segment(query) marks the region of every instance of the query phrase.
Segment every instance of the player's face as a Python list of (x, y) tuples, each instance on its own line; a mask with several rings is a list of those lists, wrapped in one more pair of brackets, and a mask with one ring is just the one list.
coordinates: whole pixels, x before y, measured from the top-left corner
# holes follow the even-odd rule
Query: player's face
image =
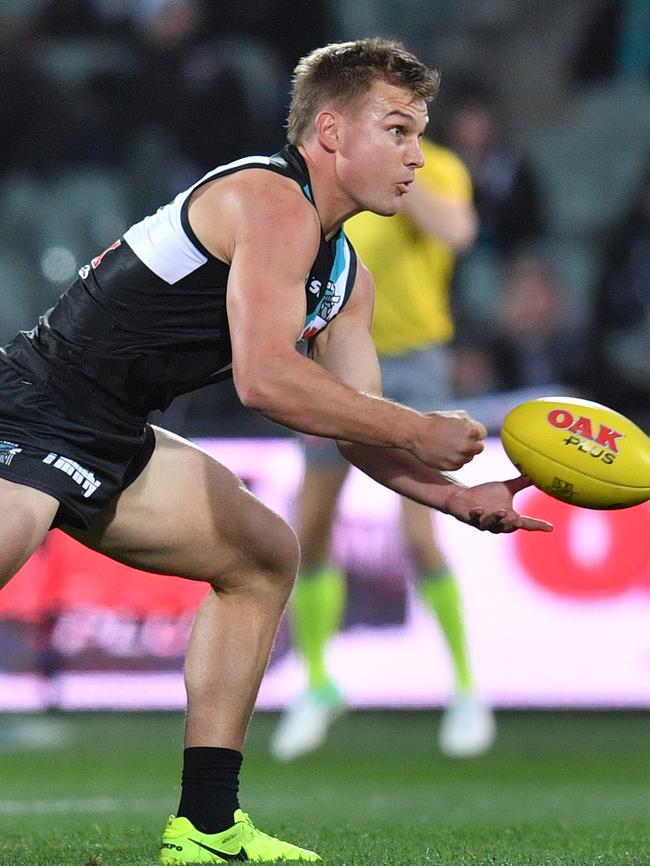
[(407, 194), (414, 179), (416, 169), (425, 164), (419, 142), (428, 121), (426, 101), (408, 91), (383, 81), (376, 81), (356, 110), (344, 113), (340, 118), (339, 135), (340, 146), (337, 150), (337, 169), (339, 180), (347, 194), (361, 210), (369, 210), (382, 215), (392, 215), (400, 210), (403, 198)]

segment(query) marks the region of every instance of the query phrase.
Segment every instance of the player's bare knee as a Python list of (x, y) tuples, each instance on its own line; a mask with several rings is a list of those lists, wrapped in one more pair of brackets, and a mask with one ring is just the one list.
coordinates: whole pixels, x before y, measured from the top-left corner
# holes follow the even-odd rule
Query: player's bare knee
[(300, 558), (299, 543), (293, 530), (285, 521), (277, 517), (270, 533), (260, 540), (260, 546), (257, 552), (257, 558), (261, 573), (274, 589), (284, 594), (289, 595), (297, 574)]
[(299, 561), (299, 545), (295, 534), (289, 525), (278, 516), (269, 512), (264, 520), (242, 538), (238, 538), (238, 543), (227, 563), (215, 580), (211, 581), (216, 589), (225, 591), (242, 589), (270, 593), (276, 596), (288, 596), (296, 577)]

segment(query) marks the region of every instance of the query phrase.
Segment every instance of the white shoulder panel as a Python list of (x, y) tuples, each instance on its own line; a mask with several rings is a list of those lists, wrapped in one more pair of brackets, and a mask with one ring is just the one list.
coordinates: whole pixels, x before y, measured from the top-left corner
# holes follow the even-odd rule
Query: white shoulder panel
[(170, 285), (179, 281), (206, 263), (207, 258), (195, 245), (187, 235), (182, 225), (181, 214), (183, 204), (195, 188), (213, 178), (246, 165), (269, 165), (270, 158), (256, 156), (243, 158), (219, 167), (208, 173), (190, 188), (178, 194), (172, 202), (162, 207), (154, 214), (147, 217), (134, 225), (125, 232), (124, 237), (129, 246), (148, 268)]

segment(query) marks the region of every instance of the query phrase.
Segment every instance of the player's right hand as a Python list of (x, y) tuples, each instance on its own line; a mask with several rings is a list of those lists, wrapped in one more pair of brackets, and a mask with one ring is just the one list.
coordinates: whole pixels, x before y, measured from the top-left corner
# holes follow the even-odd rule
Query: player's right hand
[(501, 482), (488, 482), (467, 488), (463, 487), (451, 488), (446, 504), (441, 510), (455, 517), (462, 522), (481, 530), (493, 533), (509, 533), (519, 530), (551, 532), (553, 528), (552, 524), (544, 520), (519, 514), (513, 506), (513, 498), (516, 493), (531, 485), (531, 481), (523, 475), (516, 478)]
[(427, 421), (423, 426), (423, 432), (414, 451), (415, 455), (423, 462), (436, 469), (444, 471), (457, 470), (470, 461), (485, 448), (483, 442), (487, 435), (487, 431), (484, 425), (462, 410), (432, 412), (424, 414)]

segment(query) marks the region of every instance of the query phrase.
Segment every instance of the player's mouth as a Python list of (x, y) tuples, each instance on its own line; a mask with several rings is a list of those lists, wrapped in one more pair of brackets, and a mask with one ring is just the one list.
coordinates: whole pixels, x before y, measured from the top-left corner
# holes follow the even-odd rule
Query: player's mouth
[(413, 180), (405, 181), (398, 183), (397, 188), (401, 195), (402, 194), (408, 193), (412, 185)]

